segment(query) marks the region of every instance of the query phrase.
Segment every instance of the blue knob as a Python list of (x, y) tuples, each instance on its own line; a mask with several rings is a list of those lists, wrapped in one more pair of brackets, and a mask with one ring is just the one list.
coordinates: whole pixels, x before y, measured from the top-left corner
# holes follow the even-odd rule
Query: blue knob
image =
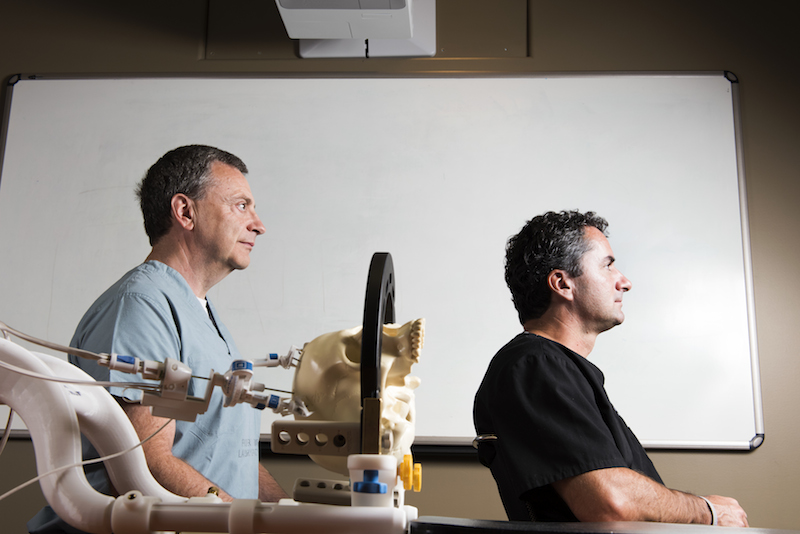
[(379, 470), (368, 470), (370, 469), (364, 471), (364, 481), (355, 482), (353, 486), (353, 491), (360, 493), (383, 494), (387, 493), (387, 485), (378, 481), (379, 475)]

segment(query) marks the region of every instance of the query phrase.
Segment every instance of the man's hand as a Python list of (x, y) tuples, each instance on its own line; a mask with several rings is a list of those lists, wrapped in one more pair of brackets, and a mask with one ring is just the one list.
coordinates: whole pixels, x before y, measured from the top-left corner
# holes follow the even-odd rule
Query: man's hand
[(739, 504), (735, 499), (727, 497), (714, 495), (705, 496), (711, 502), (715, 509), (717, 516), (718, 526), (748, 527), (747, 515)]

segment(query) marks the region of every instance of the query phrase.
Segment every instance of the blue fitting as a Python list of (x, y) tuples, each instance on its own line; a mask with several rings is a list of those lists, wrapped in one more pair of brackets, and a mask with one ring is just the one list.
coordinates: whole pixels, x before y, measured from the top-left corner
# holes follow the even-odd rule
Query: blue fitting
[(360, 493), (383, 494), (387, 493), (387, 485), (378, 481), (379, 477), (379, 471), (368, 469), (364, 471), (364, 481), (353, 483), (353, 491)]
[(231, 370), (233, 371), (244, 370), (248, 370), (253, 371), (253, 366), (252, 362), (245, 360), (234, 360), (231, 365)]

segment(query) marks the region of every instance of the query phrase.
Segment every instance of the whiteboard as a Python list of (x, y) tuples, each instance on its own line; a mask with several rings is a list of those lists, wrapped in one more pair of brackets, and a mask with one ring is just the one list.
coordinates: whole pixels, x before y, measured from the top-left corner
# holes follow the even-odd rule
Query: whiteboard
[[(416, 391), (418, 444), (464, 444), (473, 439), (472, 399), (492, 355), (521, 329), (503, 278), (504, 245), (530, 218), (547, 210), (594, 210), (609, 220), (610, 239), (619, 267), (634, 284), (625, 301), (626, 323), (600, 336), (590, 359), (604, 371), (609, 395), (622, 416), (647, 447), (749, 449), (763, 437), (744, 185), (737, 119), (736, 81), (722, 73), (696, 74), (379, 78), (74, 78), (22, 77), (13, 85), (0, 188), (0, 321), (34, 336), (67, 344), (82, 314), (104, 289), (145, 258), (149, 250), (133, 190), (146, 169), (167, 150), (187, 143), (211, 144), (239, 155), (250, 168), (249, 178), (267, 233), (258, 239), (249, 269), (232, 274), (209, 293), (244, 356), (255, 359), (361, 323), (369, 262), (374, 252), (391, 252), (395, 266), (397, 322), (426, 318), (425, 348), (413, 372), (423, 383)], [(272, 388), (291, 389), (292, 372), (269, 368), (257, 377)], [(274, 415), (266, 411), (261, 432), (268, 434)]]

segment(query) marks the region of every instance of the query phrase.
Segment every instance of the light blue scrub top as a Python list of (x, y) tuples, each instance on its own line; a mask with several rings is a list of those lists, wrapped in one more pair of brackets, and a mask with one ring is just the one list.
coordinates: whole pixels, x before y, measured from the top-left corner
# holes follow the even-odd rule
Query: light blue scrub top
[[(71, 342), (71, 346), (91, 351), (133, 356), (141, 359), (164, 361), (168, 356), (189, 365), (194, 376), (209, 377), (212, 370), (225, 374), (233, 360), (242, 359), (229, 332), (222, 323), (210, 302), (206, 311), (183, 277), (176, 271), (160, 262), (151, 261), (134, 268), (103, 294), (88, 310), (79, 324)], [(234, 498), (258, 498), (258, 476), (260, 412), (247, 404), (224, 408), (222, 391), (216, 386), (208, 410), (193, 422), (176, 421), (176, 432), (172, 451)], [(149, 382), (138, 376), (110, 370), (87, 359), (70, 356), (70, 360), (99, 381)], [(193, 377), (190, 385), (189, 396), (204, 397), (208, 381)], [(140, 398), (141, 391), (111, 387), (110, 391), (113, 395), (135, 400)]]

